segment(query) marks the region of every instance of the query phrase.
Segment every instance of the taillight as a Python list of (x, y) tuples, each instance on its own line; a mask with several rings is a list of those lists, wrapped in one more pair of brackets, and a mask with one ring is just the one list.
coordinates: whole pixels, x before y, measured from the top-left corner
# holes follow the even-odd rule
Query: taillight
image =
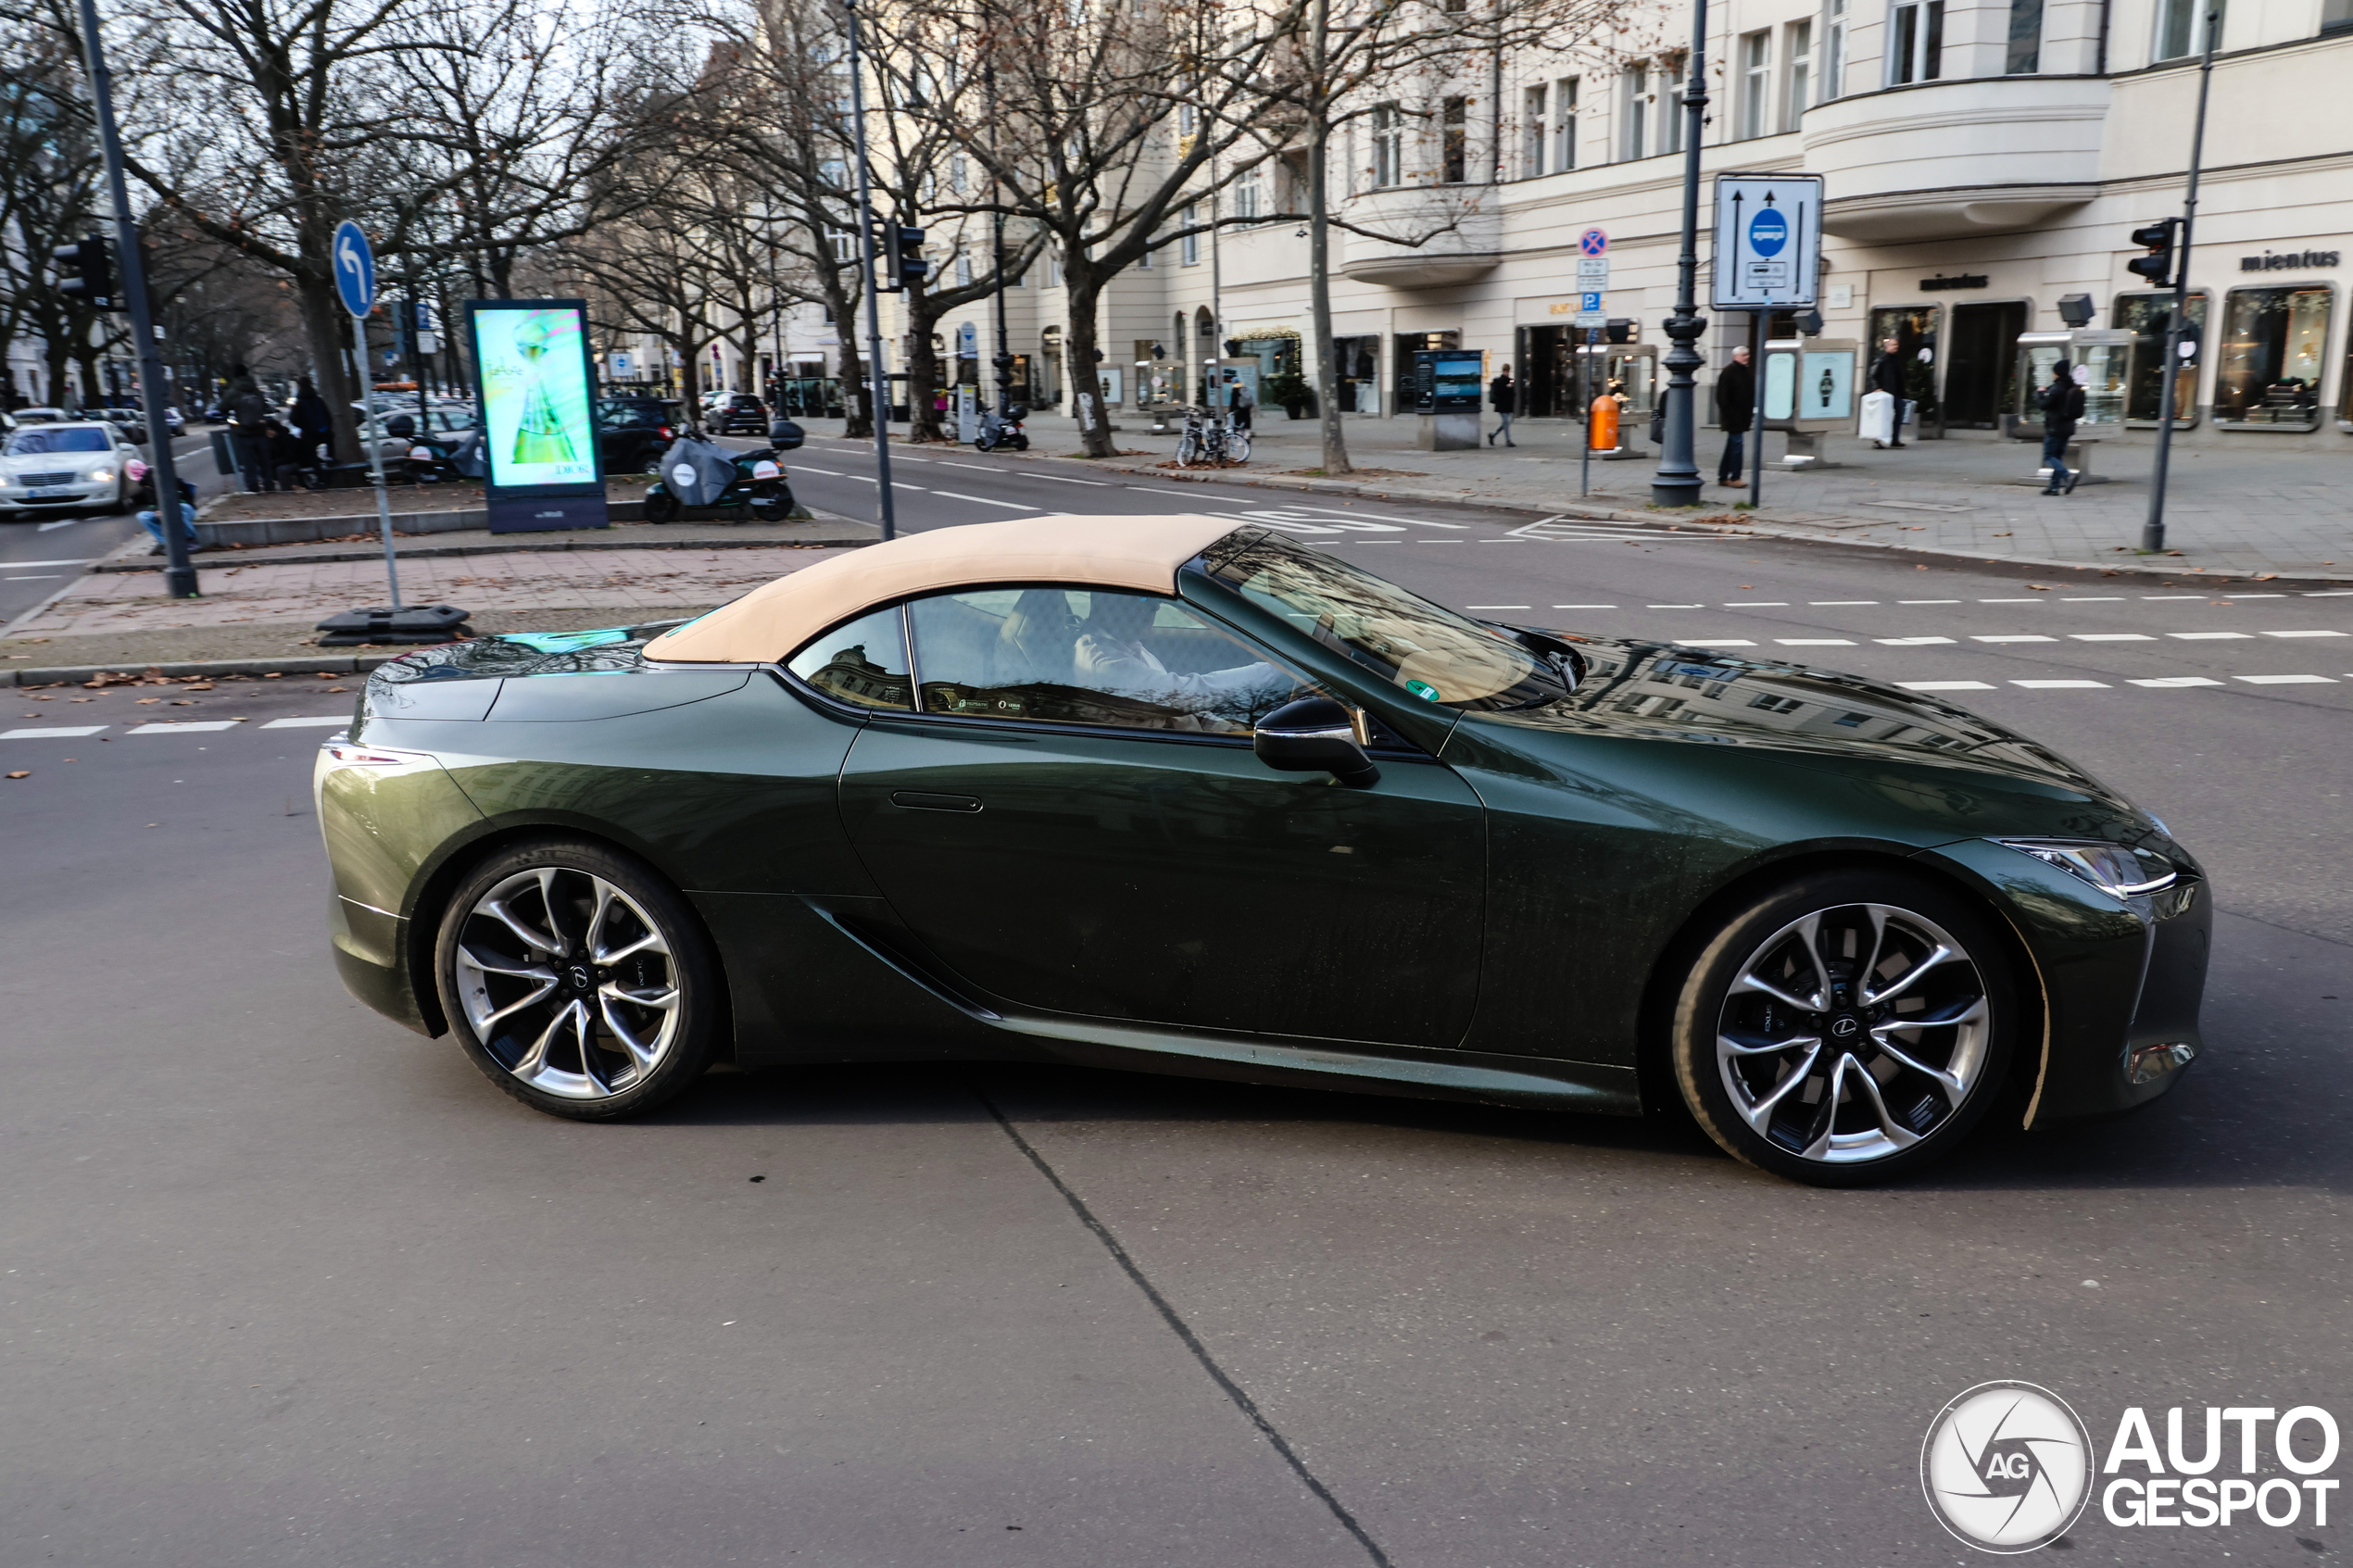
[(666, 440), (673, 439), (673, 432), (670, 426), (662, 426), (660, 430), (661, 438)]

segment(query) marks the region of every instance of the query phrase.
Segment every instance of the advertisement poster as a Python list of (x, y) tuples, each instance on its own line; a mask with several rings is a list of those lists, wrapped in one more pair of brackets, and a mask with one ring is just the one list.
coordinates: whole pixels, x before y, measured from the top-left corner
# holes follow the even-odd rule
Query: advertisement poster
[(602, 527), (609, 524), (598, 449), (595, 388), (585, 302), (576, 300), (475, 300), (467, 302), (468, 325), (477, 372), (480, 420), (492, 533)]

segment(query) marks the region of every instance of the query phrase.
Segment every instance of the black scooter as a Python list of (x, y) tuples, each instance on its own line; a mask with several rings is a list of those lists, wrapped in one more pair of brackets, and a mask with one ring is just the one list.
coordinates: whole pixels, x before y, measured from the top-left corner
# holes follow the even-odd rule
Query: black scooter
[(976, 451), (987, 452), (1001, 449), (1026, 452), (1030, 443), (1023, 429), (1023, 422), (1029, 409), (1026, 405), (1013, 404), (1008, 406), (1001, 417), (994, 411), (984, 411), (974, 442)]
[[(793, 420), (779, 419), (770, 425), (768, 449), (734, 454), (736, 477), (705, 509), (748, 508), (756, 520), (765, 522), (784, 521), (796, 509), (796, 502), (778, 454), (802, 446), (806, 433)], [(646, 490), (643, 518), (651, 524), (675, 521), (686, 509), (665, 480), (659, 479)], [(690, 440), (710, 441), (699, 430), (689, 425), (685, 433)]]

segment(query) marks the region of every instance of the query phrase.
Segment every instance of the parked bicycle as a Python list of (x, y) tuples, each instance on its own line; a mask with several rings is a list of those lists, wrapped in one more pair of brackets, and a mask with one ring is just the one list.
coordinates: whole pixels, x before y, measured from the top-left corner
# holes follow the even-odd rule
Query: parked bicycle
[(1248, 428), (1237, 425), (1229, 412), (1205, 419), (1202, 408), (1188, 408), (1175, 458), (1179, 467), (1222, 467), (1247, 462), (1252, 453)]

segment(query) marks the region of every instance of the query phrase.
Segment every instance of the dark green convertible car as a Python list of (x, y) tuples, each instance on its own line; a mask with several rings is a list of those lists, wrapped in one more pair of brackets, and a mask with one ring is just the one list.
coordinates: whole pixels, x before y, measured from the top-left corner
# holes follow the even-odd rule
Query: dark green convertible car
[(2198, 865), (2160, 823), (2046, 748), (1951, 705), (1845, 675), (1655, 643), (1603, 640), (1470, 620), (1275, 532), (1206, 518), (1045, 518), (931, 532), (824, 559), (685, 624), (483, 639), (408, 654), (371, 676), (352, 729), (323, 747), (317, 771), (336, 963), (356, 995), (414, 1030), (452, 1035), (494, 1083), (534, 1108), (582, 1120), (627, 1116), (676, 1094), (709, 1066), (1013, 1057), (1615, 1114), (1686, 1109), (1733, 1155), (1798, 1181), (1850, 1185), (1917, 1168), (1994, 1111), (2035, 1124), (2125, 1110), (2164, 1092), (2196, 1053), (2211, 903)]

